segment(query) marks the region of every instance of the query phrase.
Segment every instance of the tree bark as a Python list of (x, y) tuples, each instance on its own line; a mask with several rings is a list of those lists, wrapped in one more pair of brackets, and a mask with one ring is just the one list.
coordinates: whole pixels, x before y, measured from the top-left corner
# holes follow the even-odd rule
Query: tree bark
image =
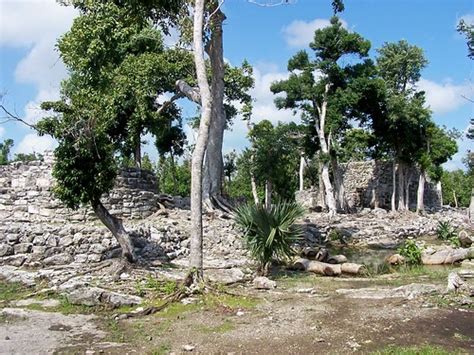
[(453, 191), (454, 207), (457, 208), (458, 208), (458, 203), (457, 199), (456, 192), (454, 189)]
[(91, 204), (93, 209), (95, 213), (99, 219), (112, 233), (118, 242), (122, 250), (122, 256), (131, 262), (135, 262), (137, 258), (133, 248), (133, 244), (127, 231), (123, 228), (122, 220), (110, 214), (103, 204), (99, 201)]
[(412, 172), (408, 171), (411, 169), (405, 169), (405, 202), (405, 209), (408, 210), (409, 210), (410, 204), (410, 185), (412, 178)]
[(424, 170), (420, 170), (420, 174), (419, 179), (417, 193), (417, 207), (415, 212), (420, 213), (425, 210), (424, 209), (424, 197), (425, 183), (426, 179), (425, 172)]
[(203, 240), (202, 217), (202, 176), (204, 156), (208, 140), (211, 117), (211, 93), (209, 84), (207, 78), (203, 44), (203, 30), (204, 8), (205, 0), (196, 0), (194, 8), (193, 37), (193, 53), (201, 101), (201, 116), (198, 135), (192, 157), (191, 186), (191, 230), (190, 253), (190, 267), (195, 269), (197, 278), (202, 278), (203, 274)]
[(302, 152), (300, 157), (299, 176), (299, 191), (303, 191), (304, 189), (304, 177), (305, 161), (303, 153)]
[(257, 186), (254, 174), (251, 172), (250, 171), (251, 185), (252, 193), (255, 205), (257, 206), (261, 203), (260, 202), (258, 195)]
[(272, 183), (270, 180), (266, 180), (265, 185), (265, 207), (267, 211), (270, 211), (272, 204)]
[(335, 186), (335, 192), (337, 204), (337, 208), (341, 211), (346, 212), (347, 210), (347, 203), (345, 195), (345, 190), (340, 172), (336, 158), (332, 157), (331, 160)]
[(328, 105), (327, 97), (329, 90), (331, 84), (326, 84), (322, 102), (320, 106), (316, 104), (315, 105), (318, 112), (319, 119), (315, 119), (315, 128), (317, 132), (321, 148), (321, 152), (325, 155), (324, 156), (321, 163), (322, 165), (322, 178), (324, 186), (326, 198), (326, 202), (329, 212), (331, 216), (336, 214), (337, 212), (336, 202), (334, 194), (334, 190), (329, 176), (329, 162), (328, 162), (330, 151), (331, 144), (330, 141), (330, 134), (327, 138), (325, 130), (325, 124), (327, 109), (327, 103)]
[(398, 189), (399, 193), (398, 194), (398, 210), (405, 210), (405, 179), (404, 164), (400, 163), (399, 162), (398, 177)]
[(137, 141), (135, 146), (134, 153), (135, 166), (138, 168), (141, 168), (141, 142), (140, 135), (138, 135)]
[(318, 158), (319, 162), (318, 163), (318, 177), (319, 193), (318, 195), (319, 201), (323, 210), (325, 210), (327, 207), (325, 196), (325, 190), (324, 183), (322, 177), (322, 164), (321, 159)]
[(392, 188), (391, 205), (391, 209), (393, 212), (396, 211), (396, 179), (398, 168), (398, 164), (396, 160), (396, 159), (393, 160), (392, 179)]
[(205, 163), (203, 182), (203, 197), (205, 202), (209, 207), (213, 206), (212, 199), (219, 198), (222, 192), (223, 162), (222, 152), (223, 140), (226, 123), (226, 118), (224, 106), (224, 76), (225, 72), (223, 52), (223, 35), (222, 24), (225, 19), (225, 15), (218, 9), (212, 16), (212, 29), (209, 42), (206, 47), (206, 51), (209, 56), (212, 74), (211, 81), (211, 122), (209, 130), (209, 141), (207, 145)]

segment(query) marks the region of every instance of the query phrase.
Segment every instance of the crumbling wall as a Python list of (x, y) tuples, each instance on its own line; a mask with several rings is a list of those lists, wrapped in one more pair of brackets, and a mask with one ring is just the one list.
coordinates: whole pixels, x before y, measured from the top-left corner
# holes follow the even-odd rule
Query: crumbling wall
[[(378, 200), (378, 207), (389, 209), (390, 205), (392, 190), (392, 174), (393, 164), (389, 161), (365, 161), (361, 162), (350, 162), (339, 166), (345, 190), (347, 200), (350, 208), (355, 209), (375, 206)], [(425, 191), (424, 200), (426, 208), (436, 208), (441, 207), (441, 192), (437, 185), (428, 181), (425, 185)], [(297, 201), (308, 207), (315, 208), (321, 205), (319, 204), (321, 193), (317, 188), (313, 190), (299, 191), (296, 196)], [(410, 168), (407, 175), (409, 178), (409, 202), (410, 208), (416, 208), (416, 203), (419, 174), (419, 171), (415, 168)]]

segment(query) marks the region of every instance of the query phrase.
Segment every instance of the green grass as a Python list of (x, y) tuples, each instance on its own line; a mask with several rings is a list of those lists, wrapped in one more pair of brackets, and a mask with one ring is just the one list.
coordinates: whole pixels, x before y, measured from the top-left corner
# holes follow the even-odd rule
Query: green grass
[(373, 352), (372, 354), (377, 355), (442, 355), (457, 354), (462, 353), (458, 351), (453, 352), (449, 351), (437, 346), (425, 345), (423, 346), (404, 347), (398, 346), (390, 346), (380, 351)]
[(207, 334), (212, 334), (221, 333), (219, 334), (225, 333), (231, 331), (235, 329), (235, 325), (230, 321), (229, 320), (225, 320), (224, 322), (219, 325), (213, 326), (208, 326), (202, 325), (197, 329), (200, 331)]
[(7, 303), (11, 301), (24, 299), (26, 296), (35, 290), (26, 286), (20, 283), (12, 283), (0, 281), (0, 303)]

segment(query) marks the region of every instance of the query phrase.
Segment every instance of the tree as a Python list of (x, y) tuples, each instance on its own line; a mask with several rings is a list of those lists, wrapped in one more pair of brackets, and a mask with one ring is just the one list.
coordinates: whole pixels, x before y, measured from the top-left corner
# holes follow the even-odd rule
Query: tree
[(467, 24), (465, 20), (461, 20), (458, 24), (457, 29), (458, 32), (466, 37), (468, 50), (468, 56), (470, 59), (474, 59), (474, 25), (472, 24)]
[(424, 108), (424, 92), (416, 92), (415, 85), (421, 76), (421, 70), (426, 66), (427, 62), (421, 49), (402, 40), (396, 43), (386, 43), (378, 50), (377, 65), (381, 76), (385, 83), (386, 92), (384, 106), (384, 113), (374, 117), (373, 128), (376, 136), (386, 150), (388, 155), (393, 159), (393, 186), (391, 202), (392, 211), (396, 209), (396, 176), (398, 172), (398, 209), (406, 209), (408, 205), (406, 197), (407, 186), (404, 171), (404, 165), (412, 163), (413, 152), (418, 150), (421, 142), (417, 133), (419, 129), (429, 118), (429, 110)]
[(191, 175), (191, 230), (190, 253), (190, 267), (195, 270), (195, 275), (198, 279), (202, 279), (203, 275), (203, 241), (202, 218), (202, 179), (204, 156), (208, 142), (211, 119), (212, 101), (210, 87), (207, 76), (204, 54), (203, 32), (204, 20), (204, 12), (205, 0), (196, 0), (194, 8), (193, 35), (193, 52), (201, 104), (201, 114), (198, 135), (192, 156)]
[(10, 151), (14, 144), (14, 141), (11, 139), (6, 139), (2, 142), (4, 143), (0, 143), (0, 165), (4, 165), (8, 164)]
[(370, 43), (362, 38), (359, 34), (351, 32), (345, 29), (338, 17), (332, 17), (330, 26), (315, 31), (314, 39), (310, 46), (315, 55), (315, 60), (310, 60), (308, 53), (304, 51), (298, 53), (288, 61), (289, 79), (273, 83), (270, 90), (275, 93), (285, 93), (287, 97), (279, 97), (275, 101), (278, 108), (288, 108), (301, 111), (304, 118), (313, 123), (317, 134), (320, 148), (321, 173), (324, 186), (326, 201), (330, 214), (336, 214), (337, 208), (333, 185), (330, 178), (329, 169), (334, 138), (345, 125), (347, 121), (346, 111), (351, 97), (345, 95), (345, 89), (351, 76), (358, 73), (358, 68), (372, 65), (368, 59), (363, 64), (348, 64), (343, 67), (341, 59), (353, 55), (363, 58), (367, 57), (370, 47)]
[(417, 157), (416, 158), (420, 172), (418, 185), (417, 198), (417, 211), (418, 213), (424, 210), (424, 192), (427, 172), (431, 172), (431, 177), (438, 181), (440, 178), (437, 174), (442, 165), (448, 161), (457, 151), (457, 144), (454, 136), (444, 129), (437, 126), (434, 122), (430, 121), (427, 125), (420, 130), (421, 139), (423, 140), (423, 147), (416, 152)]
[[(42, 108), (52, 112), (52, 116), (44, 118), (36, 127), (41, 134), (50, 134), (59, 142), (55, 152), (56, 159), (53, 169), (53, 175), (56, 180), (55, 194), (70, 208), (74, 209), (89, 204), (103, 224), (113, 233), (122, 249), (122, 255), (130, 261), (135, 261), (136, 257), (132, 242), (120, 219), (110, 214), (101, 201), (101, 196), (112, 189), (117, 172), (120, 156), (127, 156), (140, 145), (140, 136), (145, 129), (152, 133), (169, 126), (169, 122), (174, 120), (178, 111), (172, 101), (156, 106), (156, 97), (162, 93), (173, 90), (176, 77), (181, 76), (182, 65), (175, 58), (183, 58), (179, 52), (164, 50), (161, 32), (152, 26), (142, 14), (142, 8), (124, 3), (93, 1), (71, 1), (80, 11), (80, 16), (75, 19), (72, 28), (58, 42), (59, 52), (71, 76), (62, 83), (60, 101), (43, 103)], [(160, 9), (166, 12), (169, 4)]]

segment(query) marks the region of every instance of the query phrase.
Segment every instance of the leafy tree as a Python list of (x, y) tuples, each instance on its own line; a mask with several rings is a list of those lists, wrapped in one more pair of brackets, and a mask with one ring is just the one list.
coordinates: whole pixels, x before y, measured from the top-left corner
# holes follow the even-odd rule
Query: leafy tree
[(146, 20), (136, 6), (110, 1), (71, 1), (80, 11), (80, 16), (75, 19), (72, 28), (58, 41), (58, 48), (71, 76), (61, 84), (61, 101), (43, 103), (42, 108), (53, 112), (52, 116), (43, 119), (37, 126), (40, 132), (52, 135), (59, 142), (55, 151), (56, 161), (52, 171), (56, 181), (55, 194), (69, 207), (74, 209), (89, 203), (99, 218), (115, 236), (121, 246), (123, 256), (132, 261), (137, 260), (129, 235), (123, 227), (121, 220), (111, 215), (101, 202), (101, 196), (113, 187), (121, 155), (126, 157), (140, 146), (140, 136), (146, 130), (152, 133), (169, 126), (169, 122), (174, 120), (178, 111), (172, 102), (156, 106), (157, 95), (174, 89), (174, 83), (184, 66), (175, 59), (187, 57), (175, 51), (165, 51), (161, 33)]
[(310, 46), (314, 53), (315, 57), (312, 61), (306, 51), (301, 51), (289, 60), (288, 67), (290, 74), (288, 79), (273, 83), (271, 90), (275, 93), (286, 93), (285, 97), (279, 97), (275, 101), (278, 108), (289, 108), (302, 113), (303, 119), (313, 124), (319, 141), (322, 181), (323, 179), (327, 206), (331, 214), (336, 213), (336, 202), (333, 185), (330, 178), (329, 168), (333, 146), (332, 139), (347, 127), (348, 117), (348, 108), (359, 99), (353, 90), (347, 91), (350, 81), (361, 74), (365, 75), (373, 63), (367, 59), (361, 63), (344, 65), (346, 58), (355, 56), (361, 58), (366, 58), (371, 44), (358, 34), (345, 29), (338, 17), (332, 17), (330, 26), (315, 31), (314, 39)]
[(374, 137), (372, 133), (367, 130), (359, 128), (351, 128), (346, 131), (341, 140), (338, 144), (339, 146), (337, 150), (338, 152), (338, 157), (339, 161), (343, 162), (356, 161), (363, 161), (372, 158), (374, 154), (373, 149), (373, 145)]
[(181, 163), (176, 163), (172, 157), (173, 156), (161, 156), (156, 167), (156, 171), (159, 187), (161, 192), (171, 195), (185, 196), (189, 196), (190, 194), (191, 175), (190, 162), (189, 158), (185, 158)]
[(406, 196), (407, 186), (404, 166), (415, 163), (413, 153), (419, 150), (423, 144), (421, 137), (419, 133), (421, 128), (426, 125), (430, 117), (430, 112), (425, 107), (424, 93), (416, 91), (415, 85), (421, 76), (421, 70), (426, 66), (427, 62), (421, 49), (402, 40), (396, 43), (386, 43), (378, 51), (377, 65), (381, 76), (385, 83), (382, 108), (379, 113), (372, 118), (372, 128), (379, 145), (379, 150), (385, 150), (385, 154), (394, 161), (393, 178), (393, 187), (391, 203), (392, 210), (396, 209), (396, 176), (398, 172), (398, 209), (405, 209), (409, 206)]
[(473, 176), (466, 172), (461, 169), (451, 171), (444, 171), (442, 174), (441, 180), (443, 195), (443, 203), (456, 207), (465, 207), (469, 206), (471, 195), (472, 188), (474, 188), (474, 180)]
[(14, 141), (11, 139), (6, 139), (2, 142), (4, 143), (0, 143), (0, 165), (4, 165), (8, 164), (10, 151), (14, 144)]
[(41, 160), (43, 159), (43, 155), (38, 153), (32, 152), (34, 153), (21, 153), (15, 154), (13, 161), (18, 161), (27, 162)]
[(462, 34), (466, 37), (468, 50), (468, 56), (470, 59), (474, 59), (474, 25), (472, 24), (467, 24), (465, 20), (461, 20), (458, 25), (457, 27), (457, 31), (461, 34)]

